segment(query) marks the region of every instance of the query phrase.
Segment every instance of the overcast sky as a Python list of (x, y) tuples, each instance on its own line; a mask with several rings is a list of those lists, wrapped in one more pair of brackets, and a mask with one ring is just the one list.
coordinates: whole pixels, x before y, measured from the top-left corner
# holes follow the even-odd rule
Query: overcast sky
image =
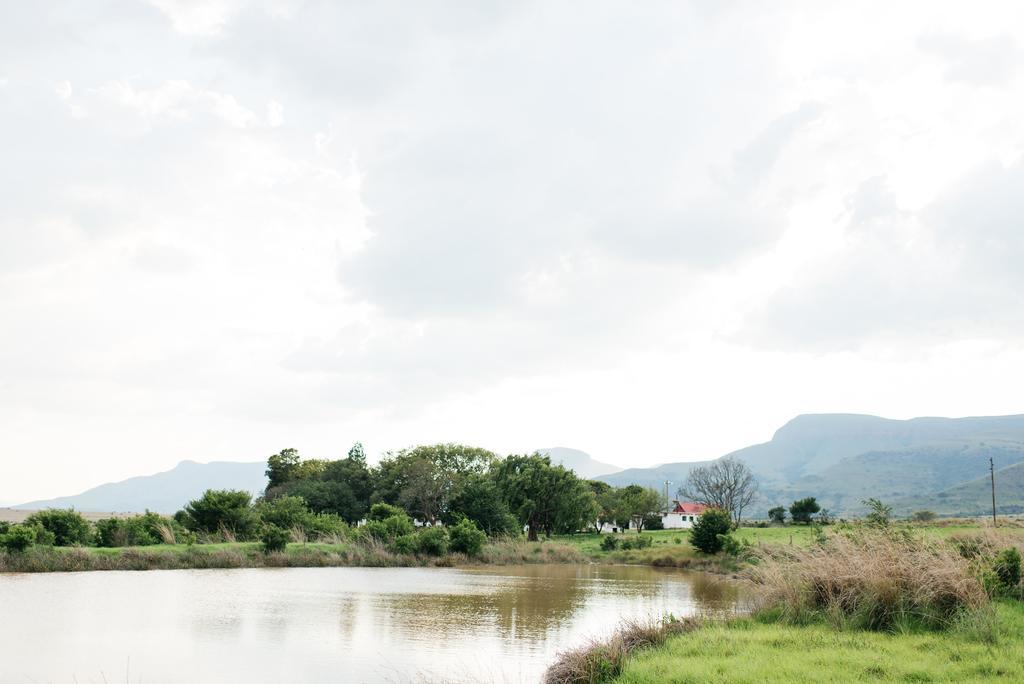
[(309, 457), (339, 458), (359, 439), (371, 455), (423, 442), (462, 441), (509, 453), (562, 444), (624, 466), (710, 458), (761, 440), (800, 412), (860, 412), (895, 417), (1024, 413), (1024, 7), (1021, 3), (501, 2), (104, 1), (7, 3), (0, 26), (0, 440), (3, 446), (0, 503), (69, 494), (103, 482), (166, 469), (182, 459), (255, 461), (288, 446)]

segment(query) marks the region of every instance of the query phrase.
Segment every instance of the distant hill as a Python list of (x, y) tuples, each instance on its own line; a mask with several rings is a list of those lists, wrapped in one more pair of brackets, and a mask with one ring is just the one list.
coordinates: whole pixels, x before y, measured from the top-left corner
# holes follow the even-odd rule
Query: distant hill
[(266, 486), (265, 463), (213, 462), (204, 464), (187, 460), (181, 462), (171, 470), (146, 476), (133, 477), (119, 482), (101, 485), (76, 495), (19, 504), (17, 509), (72, 508), (83, 511), (103, 511), (140, 512), (146, 509), (162, 513), (172, 513), (180, 509), (189, 501), (198, 497), (207, 489), (243, 489), (258, 495)]
[(579, 450), (562, 447), (552, 447), (554, 448), (539, 449), (538, 452), (550, 456), (552, 463), (561, 465), (576, 472), (579, 477), (590, 479), (620, 471), (620, 467), (594, 460), (589, 454)]
[[(894, 505), (898, 500), (901, 513), (928, 507), (947, 515), (975, 511), (974, 481), (986, 474), (990, 456), (998, 468), (1008, 468), (1006, 490), (999, 500), (1008, 512), (1016, 506), (1024, 510), (1024, 491), (1015, 490), (1015, 464), (1024, 463), (1024, 415), (990, 417), (889, 419), (857, 414), (799, 415), (778, 430), (770, 441), (726, 454), (745, 460), (759, 480), (761, 495), (752, 512), (762, 516), (771, 505), (786, 505), (796, 498), (815, 496), (823, 506), (840, 515), (861, 513), (863, 499), (874, 496)], [(617, 486), (634, 483), (659, 489), (667, 479), (676, 490), (692, 468), (711, 461), (670, 463), (652, 468), (630, 469), (598, 478)]]
[(666, 481), (671, 482), (670, 489), (673, 494), (686, 479), (691, 469), (695, 467), (709, 464), (712, 461), (696, 461), (665, 464), (649, 468), (632, 468), (595, 478), (617, 487), (635, 484), (656, 489), (661, 491)]
[[(904, 497), (893, 502), (894, 512), (902, 514), (908, 514), (914, 511), (927, 509), (943, 515), (989, 515), (991, 511), (991, 482), (987, 473), (981, 477), (941, 491), (933, 495)], [(1024, 462), (1020, 462), (997, 470), (995, 474), (997, 506), (997, 513), (1003, 515), (1024, 513)]]

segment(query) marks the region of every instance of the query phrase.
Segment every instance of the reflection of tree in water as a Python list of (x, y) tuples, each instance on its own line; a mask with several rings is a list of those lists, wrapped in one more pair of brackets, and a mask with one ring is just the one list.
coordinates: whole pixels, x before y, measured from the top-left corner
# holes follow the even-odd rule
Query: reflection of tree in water
[(678, 609), (668, 608), (680, 615), (692, 612), (726, 610), (735, 606), (739, 596), (736, 584), (701, 573), (683, 573), (640, 566), (564, 565), (538, 565), (468, 571), (463, 593), (389, 595), (378, 607), (386, 611), (389, 627), (404, 637), (422, 639), (425, 633), (436, 639), (498, 632), (502, 639), (538, 638), (558, 629), (591, 601), (612, 597), (616, 599), (655, 600), (667, 594), (680, 602)]

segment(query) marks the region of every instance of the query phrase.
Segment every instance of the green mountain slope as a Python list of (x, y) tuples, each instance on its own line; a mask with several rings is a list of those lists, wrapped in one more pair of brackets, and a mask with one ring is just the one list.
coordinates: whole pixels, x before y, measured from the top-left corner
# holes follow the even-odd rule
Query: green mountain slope
[[(991, 484), (989, 476), (986, 474), (981, 477), (933, 494), (904, 497), (893, 502), (895, 512), (905, 514), (918, 510), (928, 509), (944, 515), (989, 515), (991, 511)], [(1019, 462), (1013, 465), (999, 469), (995, 472), (996, 492), (996, 506), (998, 514), (1024, 514), (1024, 462)]]
[[(771, 505), (787, 505), (795, 499), (813, 495), (835, 514), (857, 514), (863, 511), (862, 500), (874, 496), (890, 503), (912, 497), (914, 503), (900, 503), (903, 512), (930, 507), (945, 513), (957, 513), (956, 505), (975, 506), (969, 495), (960, 496), (955, 489), (985, 475), (990, 456), (1001, 469), (1024, 461), (1024, 415), (957, 418), (921, 418), (894, 420), (859, 414), (799, 415), (778, 430), (770, 441), (727, 454), (745, 460), (758, 478), (762, 495), (751, 512), (762, 516)], [(599, 478), (617, 486), (634, 483), (660, 488), (666, 480), (673, 482), (672, 491), (684, 482), (690, 469), (705, 462), (668, 463), (654, 468), (631, 469)], [(1024, 496), (1010, 486), (1003, 502), (1006, 507), (1024, 506)], [(945, 493), (947, 506), (939, 507), (939, 493)]]

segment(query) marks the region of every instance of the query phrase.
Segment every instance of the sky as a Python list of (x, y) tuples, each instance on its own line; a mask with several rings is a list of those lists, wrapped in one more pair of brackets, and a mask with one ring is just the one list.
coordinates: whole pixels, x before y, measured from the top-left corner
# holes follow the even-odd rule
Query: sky
[(455, 440), (510, 454), (567, 445), (622, 467), (705, 459), (760, 441), (800, 413), (855, 412), (898, 418), (1022, 413), (1024, 403), (1024, 4), (1012, 2), (415, 2), (97, 0), (11, 4), (0, 23), (0, 380), (0, 504), (68, 494), (105, 482), (167, 469), (182, 459), (256, 461), (289, 446), (307, 457), (339, 458), (359, 439), (371, 456), (421, 443)]

